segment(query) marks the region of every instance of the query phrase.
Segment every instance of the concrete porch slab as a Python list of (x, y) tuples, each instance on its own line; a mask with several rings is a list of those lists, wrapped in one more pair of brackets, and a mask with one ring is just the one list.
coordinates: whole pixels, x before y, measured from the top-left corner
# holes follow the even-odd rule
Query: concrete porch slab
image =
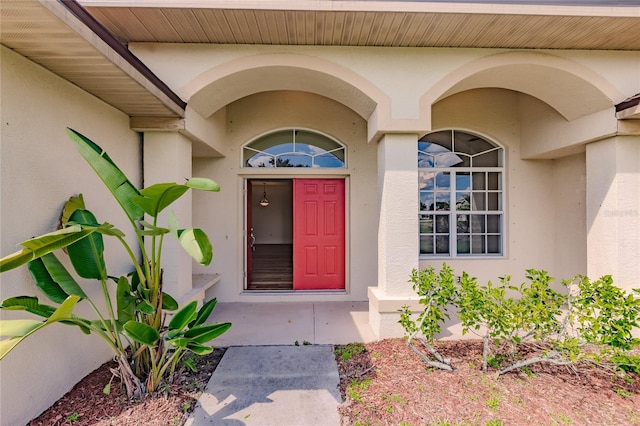
[(231, 322), (232, 326), (230, 330), (212, 342), (216, 346), (279, 345), (294, 345), (297, 340), (301, 346), (305, 341), (314, 344), (345, 344), (353, 342), (369, 342), (377, 340), (368, 323), (368, 302), (267, 302), (263, 303), (218, 303), (208, 322)]

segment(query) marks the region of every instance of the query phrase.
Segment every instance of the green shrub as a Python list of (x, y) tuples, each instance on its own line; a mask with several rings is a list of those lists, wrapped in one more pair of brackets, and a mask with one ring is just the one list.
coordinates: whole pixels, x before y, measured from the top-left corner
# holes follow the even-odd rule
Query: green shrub
[[(629, 294), (614, 285), (610, 275), (591, 282), (587, 277), (577, 276), (561, 284), (568, 290), (562, 294), (551, 287), (553, 280), (546, 271), (530, 269), (526, 271), (526, 281), (518, 286), (511, 285), (509, 276), (499, 277), (499, 284), (479, 285), (476, 278), (464, 272), (456, 286), (452, 268), (444, 264), (439, 274), (431, 267), (421, 271), (412, 271), (411, 281), (424, 309), (413, 321), (409, 307), (403, 307), (399, 321), (409, 336), (408, 344), (429, 364), (441, 368), (450, 366), (431, 346), (445, 318), (449, 318), (448, 306), (455, 308), (464, 333), (473, 332), (483, 339), (483, 372), (490, 366), (500, 370), (499, 375), (540, 362), (564, 365), (588, 359), (599, 364), (608, 363), (623, 371), (640, 371), (640, 357), (629, 353), (640, 341), (633, 334), (640, 320), (640, 289), (635, 289)], [(538, 349), (538, 355), (518, 360), (518, 348), (524, 344), (534, 344)], [(420, 333), (424, 336), (421, 341), (437, 361), (432, 360), (417, 350), (410, 342)], [(584, 350), (585, 345), (589, 345), (589, 351)]]
[[(436, 273), (433, 267), (420, 271), (414, 269), (409, 280), (413, 285), (413, 289), (420, 296), (419, 303), (425, 306), (424, 310), (413, 321), (411, 309), (405, 305), (400, 311), (400, 323), (403, 327), (408, 337), (407, 343), (414, 352), (420, 356), (428, 364), (437, 368), (451, 370), (450, 362), (442, 357), (431, 344), (435, 338), (436, 334), (441, 331), (441, 324), (445, 318), (450, 318), (446, 308), (456, 297), (455, 277), (451, 268), (444, 264), (440, 272)], [(436, 360), (429, 358), (412, 343), (413, 338), (418, 339), (424, 347)], [(417, 335), (421, 333), (422, 337)]]

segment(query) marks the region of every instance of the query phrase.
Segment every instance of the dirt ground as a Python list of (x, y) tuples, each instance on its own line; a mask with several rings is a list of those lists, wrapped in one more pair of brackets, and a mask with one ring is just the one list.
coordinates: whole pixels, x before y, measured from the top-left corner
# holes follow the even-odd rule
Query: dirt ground
[[(344, 425), (435, 425), (439, 426), (566, 425), (640, 425), (640, 377), (633, 375), (625, 380), (609, 372), (586, 365), (574, 370), (563, 367), (537, 364), (525, 372), (510, 373), (498, 378), (495, 371), (481, 373), (481, 343), (477, 341), (447, 341), (438, 343), (438, 350), (457, 367), (452, 373), (429, 368), (409, 349), (404, 339), (388, 339), (360, 346), (364, 349), (347, 360), (337, 357), (341, 379), (340, 389), (346, 401), (339, 408)], [(41, 416), (30, 422), (29, 426), (60, 425), (139, 426), (182, 425), (195, 407), (196, 401), (224, 353), (223, 348), (200, 360), (197, 373), (184, 370), (181, 381), (137, 402), (129, 402), (115, 379), (110, 396), (101, 392), (111, 378), (108, 363), (91, 373)], [(344, 353), (340, 346), (335, 352)]]

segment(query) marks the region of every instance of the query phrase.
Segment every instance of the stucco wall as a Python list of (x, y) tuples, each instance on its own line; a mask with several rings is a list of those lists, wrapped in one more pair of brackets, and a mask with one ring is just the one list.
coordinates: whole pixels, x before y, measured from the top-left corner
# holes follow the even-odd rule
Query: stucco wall
[(553, 249), (555, 262), (552, 270), (556, 273), (555, 277), (558, 283), (561, 279), (568, 279), (577, 274), (587, 274), (587, 226), (586, 219), (587, 215), (586, 186), (587, 177), (585, 152), (575, 155), (564, 157), (553, 161), (553, 198), (555, 216)]
[(587, 173), (587, 232), (588, 250), (587, 255), (589, 276), (594, 279), (606, 275), (611, 275), (617, 285), (629, 291), (633, 288), (638, 288), (638, 276), (640, 276), (640, 221), (640, 136), (618, 136), (610, 139), (589, 144), (586, 151)]
[[(104, 147), (135, 184), (139, 184), (139, 137), (128, 128), (128, 117), (6, 48), (1, 47), (1, 101), (0, 170), (1, 181), (0, 210), (1, 256), (18, 251), (18, 243), (33, 236), (54, 230), (64, 201), (76, 193), (83, 193), (86, 204), (101, 221), (108, 221), (126, 232), (128, 223), (108, 192), (75, 150), (65, 132), (65, 127), (72, 127)], [(1, 390), (0, 415), (2, 425), (22, 425), (43, 411), (70, 389), (75, 383), (110, 357), (110, 350), (98, 337), (84, 335), (76, 328), (60, 325), (53, 325), (24, 341), (0, 362)], [(20, 295), (32, 295), (38, 292), (26, 269), (22, 268), (1, 274), (0, 299)], [(107, 241), (107, 258), (110, 275), (127, 272), (127, 259), (117, 242)], [(101, 301), (99, 284), (89, 283), (83, 287), (94, 300)], [(91, 311), (85, 301), (76, 308), (78, 313), (89, 316)], [(18, 313), (0, 311), (3, 319), (19, 319)]]
[[(366, 124), (357, 114), (341, 105), (324, 97), (301, 92), (278, 91), (257, 94), (232, 103), (226, 109), (227, 128), (224, 146), (227, 157), (219, 159), (195, 158), (193, 170), (194, 175), (212, 178), (220, 183), (222, 191), (213, 198), (194, 193), (194, 223), (203, 228), (211, 238), (214, 249), (214, 259), (210, 267), (194, 267), (194, 273), (222, 273), (222, 280), (208, 296), (215, 296), (221, 301), (251, 301), (296, 300), (366, 300), (366, 288), (377, 283), (376, 267), (377, 261), (377, 204), (376, 145), (366, 143)], [(347, 181), (347, 293), (340, 295), (241, 295), (243, 280), (243, 225), (244, 221), (243, 178), (292, 177), (301, 175), (345, 177)], [(294, 169), (262, 170), (241, 168), (241, 145), (266, 132), (289, 127), (305, 128), (325, 133), (346, 145), (348, 169)], [(254, 192), (261, 192), (261, 188), (254, 188)]]

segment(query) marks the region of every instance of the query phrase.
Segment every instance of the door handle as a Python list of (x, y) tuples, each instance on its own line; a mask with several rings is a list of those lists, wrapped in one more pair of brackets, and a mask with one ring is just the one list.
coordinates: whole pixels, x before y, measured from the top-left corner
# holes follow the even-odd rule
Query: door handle
[(251, 228), (250, 235), (250, 246), (252, 251), (255, 251), (255, 243), (256, 239), (254, 234), (253, 232), (253, 228)]

